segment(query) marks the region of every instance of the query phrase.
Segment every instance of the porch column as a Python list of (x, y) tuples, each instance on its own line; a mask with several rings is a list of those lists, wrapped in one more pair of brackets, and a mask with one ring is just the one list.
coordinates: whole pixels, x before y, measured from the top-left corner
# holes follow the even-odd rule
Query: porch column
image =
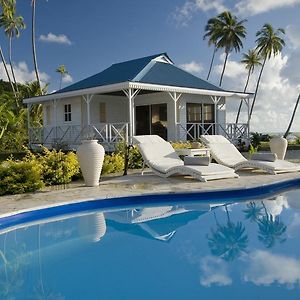
[(210, 97), (212, 100), (214, 104), (214, 118), (215, 128), (214, 132), (215, 130), (214, 134), (215, 134), (219, 133), (217, 131), (219, 130), (216, 130), (217, 120), (217, 106), (219, 102), (221, 99), (221, 97), (214, 96), (210, 96)]
[(177, 117), (177, 102), (180, 98), (182, 95), (182, 93), (172, 92), (168, 92), (168, 93), (173, 100), (174, 102), (174, 125), (175, 133), (174, 137), (176, 142), (178, 139), (178, 131), (177, 133), (178, 129), (177, 126), (178, 122)]
[(250, 131), (250, 98), (245, 98), (243, 99), (242, 99), (245, 103), (247, 107), (247, 128), (248, 126), (247, 131), (247, 139), (249, 139)]
[(30, 104), (29, 102), (27, 105), (27, 120), (28, 132), (30, 128), (30, 114), (32, 106), (31, 102)]
[(135, 117), (134, 108), (134, 100), (140, 91), (139, 89), (134, 90), (136, 89), (129, 88), (128, 90), (123, 90), (124, 94), (127, 96), (129, 104), (129, 141), (131, 144), (132, 140), (133, 135), (134, 137), (135, 129), (135, 122), (134, 115)]
[(82, 96), (85, 102), (86, 102), (87, 112), (87, 125), (89, 126), (91, 125), (90, 118), (90, 104), (94, 96), (94, 94), (89, 94), (91, 95)]

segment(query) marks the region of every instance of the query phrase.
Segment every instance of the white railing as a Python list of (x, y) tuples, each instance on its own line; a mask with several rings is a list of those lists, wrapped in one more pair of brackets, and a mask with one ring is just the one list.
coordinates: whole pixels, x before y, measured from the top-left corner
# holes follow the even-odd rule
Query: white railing
[(177, 126), (177, 140), (199, 140), (202, 135), (210, 135), (219, 134), (224, 136), (230, 140), (236, 143), (239, 141), (247, 141), (249, 138), (249, 127), (247, 123), (237, 123), (239, 124), (231, 123), (227, 123), (226, 125), (217, 123), (188, 123), (184, 124), (178, 123)]
[(129, 132), (128, 127), (128, 123), (101, 123), (99, 124), (95, 124), (83, 127), (79, 125), (70, 125), (54, 126), (52, 127), (48, 126), (36, 128), (29, 128), (29, 140), (31, 144), (38, 144), (55, 146), (56, 145), (76, 145), (80, 144), (81, 140), (86, 139), (96, 139), (103, 144), (110, 145), (116, 144), (121, 141), (128, 142), (128, 138)]

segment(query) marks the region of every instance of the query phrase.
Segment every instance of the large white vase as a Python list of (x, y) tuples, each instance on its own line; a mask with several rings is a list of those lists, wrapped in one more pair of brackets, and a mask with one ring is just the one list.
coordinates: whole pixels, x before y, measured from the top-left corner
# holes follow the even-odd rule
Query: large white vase
[(286, 152), (288, 143), (286, 138), (281, 137), (273, 137), (270, 141), (270, 148), (272, 153), (276, 153), (278, 159), (284, 159)]
[(105, 152), (103, 146), (99, 144), (97, 140), (82, 140), (82, 144), (78, 147), (77, 151), (77, 155), (86, 186), (98, 186), (102, 168)]

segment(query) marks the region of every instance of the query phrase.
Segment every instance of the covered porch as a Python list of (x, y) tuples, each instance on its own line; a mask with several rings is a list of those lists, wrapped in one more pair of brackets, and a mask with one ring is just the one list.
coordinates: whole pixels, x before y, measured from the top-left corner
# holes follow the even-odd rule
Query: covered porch
[[(249, 122), (237, 124), (226, 122), (226, 102), (230, 99), (236, 101), (242, 99), (248, 108), (248, 116), (249, 114), (250, 96), (247, 94), (223, 91), (206, 90), (132, 82), (125, 83), (103, 86), (83, 91), (75, 91), (58, 94), (53, 94), (25, 100), (29, 113), (28, 117), (29, 139), (31, 147), (41, 144), (47, 147), (56, 147), (72, 149), (76, 149), (83, 139), (97, 139), (109, 151), (113, 150), (118, 143), (125, 142), (130, 144), (134, 135), (145, 134), (157, 134), (170, 141), (199, 140), (201, 134), (222, 134), (235, 143), (239, 141), (249, 141)], [(43, 126), (34, 126), (31, 120), (31, 113), (33, 105), (43, 105)]]

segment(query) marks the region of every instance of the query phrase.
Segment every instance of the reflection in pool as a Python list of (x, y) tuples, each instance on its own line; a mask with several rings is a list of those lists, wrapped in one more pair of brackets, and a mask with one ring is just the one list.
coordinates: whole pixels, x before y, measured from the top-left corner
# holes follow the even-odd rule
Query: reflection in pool
[(300, 299), (300, 190), (292, 190), (270, 199), (258, 200), (248, 202), (216, 204), (203, 202), (152, 207), (139, 207), (127, 209), (86, 212), (73, 216), (66, 215), (50, 220), (44, 220), (36, 224), (25, 224), (16, 229), (2, 230), (0, 237), (0, 299), (46, 299), (50, 300), (75, 299), (189, 299), (247, 299), (284, 299)]

